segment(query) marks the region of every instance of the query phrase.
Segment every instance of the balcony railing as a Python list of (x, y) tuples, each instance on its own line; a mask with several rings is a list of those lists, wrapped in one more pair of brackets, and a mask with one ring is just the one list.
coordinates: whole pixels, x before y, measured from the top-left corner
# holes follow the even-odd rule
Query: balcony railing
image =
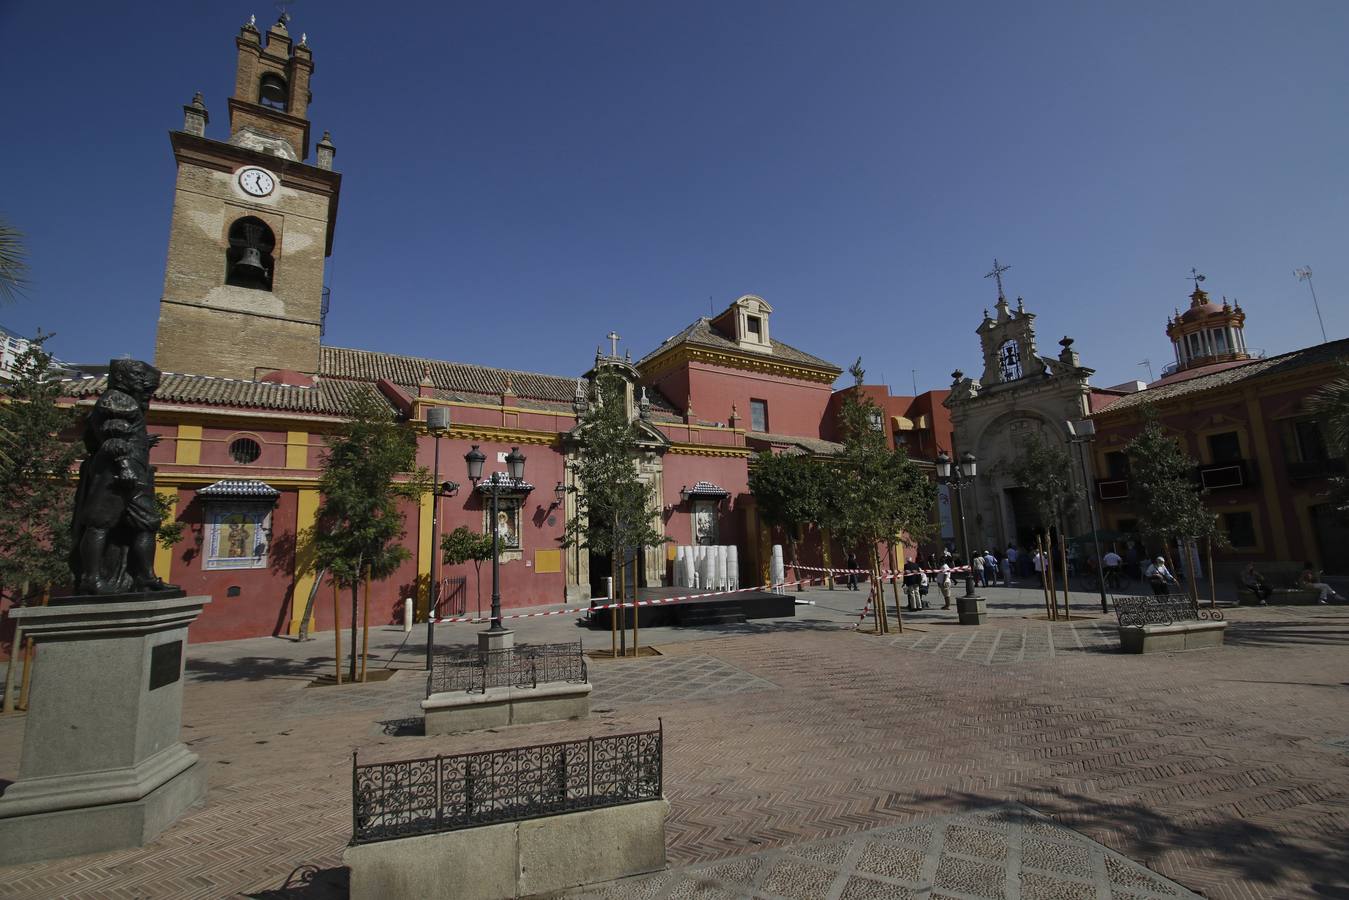
[(1328, 458), (1319, 460), (1301, 461), (1290, 461), (1287, 466), (1289, 479), (1298, 480), (1326, 478), (1346, 474), (1346, 460), (1342, 458)]
[[(1196, 356), (1186, 361), (1183, 365), (1184, 370), (1194, 369), (1221, 362), (1246, 359), (1256, 360), (1265, 358), (1265, 351), (1256, 349), (1248, 349), (1244, 351), (1227, 351), (1211, 354)], [(1182, 370), (1182, 363), (1173, 362), (1163, 367), (1160, 378), (1164, 378)]]
[(1117, 478), (1115, 479), (1097, 479), (1097, 485), (1098, 497), (1102, 500), (1120, 500), (1129, 498), (1129, 480), (1125, 478)]
[(1206, 490), (1217, 490), (1250, 486), (1252, 482), (1250, 470), (1245, 459), (1226, 462), (1202, 465), (1198, 469), (1200, 483)]

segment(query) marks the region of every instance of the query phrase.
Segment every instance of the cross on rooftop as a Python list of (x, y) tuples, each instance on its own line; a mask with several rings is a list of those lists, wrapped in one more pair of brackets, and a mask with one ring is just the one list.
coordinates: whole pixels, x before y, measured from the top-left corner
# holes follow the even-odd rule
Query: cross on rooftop
[(1000, 299), (1004, 297), (1004, 291), (1001, 279), (1001, 274), (1011, 268), (1009, 265), (1001, 265), (995, 257), (992, 271), (983, 276), (986, 278), (991, 277), (995, 278), (998, 291), (998, 295)]

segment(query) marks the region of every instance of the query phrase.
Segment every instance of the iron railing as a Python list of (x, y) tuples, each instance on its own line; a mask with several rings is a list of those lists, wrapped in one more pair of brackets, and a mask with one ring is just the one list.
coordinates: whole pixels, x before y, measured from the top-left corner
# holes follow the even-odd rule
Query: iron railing
[(1188, 597), (1183, 595), (1158, 595), (1154, 596), (1122, 596), (1114, 598), (1114, 606), (1119, 626), (1126, 627), (1153, 624), (1169, 625), (1185, 621), (1210, 620), (1220, 620), (1224, 618), (1222, 612), (1215, 608), (1201, 608)]
[(566, 742), (381, 763), (360, 764), (353, 751), (352, 789), (353, 805), (352, 844), (366, 843), (659, 799), (663, 791), (663, 723), (655, 730)]
[(427, 687), (427, 696), (444, 692), (485, 693), (488, 688), (505, 687), (537, 687), (538, 683), (557, 682), (582, 683), (588, 682), (588, 672), (582, 650), (582, 642), (575, 642), (518, 646), (500, 650), (481, 650), (477, 648), (463, 648), (437, 654), (433, 659)]

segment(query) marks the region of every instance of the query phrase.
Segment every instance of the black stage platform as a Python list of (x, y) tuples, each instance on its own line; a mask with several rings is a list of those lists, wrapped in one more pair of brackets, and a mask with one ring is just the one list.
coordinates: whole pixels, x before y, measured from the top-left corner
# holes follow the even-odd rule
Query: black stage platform
[[(685, 627), (743, 622), (747, 619), (793, 617), (795, 613), (795, 600), (793, 594), (776, 594), (764, 591), (749, 590), (696, 600), (679, 601), (638, 607), (639, 628), (668, 626)], [(682, 596), (692, 592), (689, 588), (672, 587), (638, 589), (638, 600), (643, 601)], [(588, 624), (591, 628), (608, 630), (612, 628), (610, 616), (618, 610), (596, 609), (590, 613)], [(627, 626), (632, 627), (632, 613), (630, 608), (627, 612)]]

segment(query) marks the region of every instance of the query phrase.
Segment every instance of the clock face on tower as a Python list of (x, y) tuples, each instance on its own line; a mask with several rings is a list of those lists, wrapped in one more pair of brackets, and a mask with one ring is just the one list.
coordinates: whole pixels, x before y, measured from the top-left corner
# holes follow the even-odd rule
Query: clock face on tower
[(270, 195), (275, 187), (275, 178), (268, 172), (260, 168), (250, 167), (241, 170), (238, 175), (238, 183), (245, 192), (253, 196), (262, 197)]

